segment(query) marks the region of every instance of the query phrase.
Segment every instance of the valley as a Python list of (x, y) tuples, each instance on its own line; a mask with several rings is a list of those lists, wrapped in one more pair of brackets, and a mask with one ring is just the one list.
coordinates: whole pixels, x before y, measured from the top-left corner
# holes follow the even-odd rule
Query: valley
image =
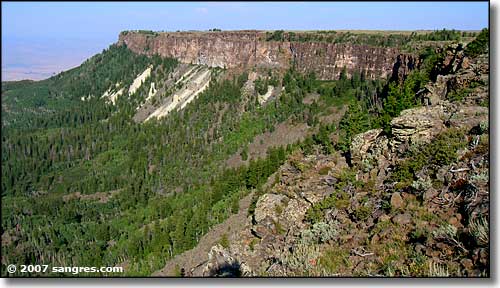
[[(350, 277), (486, 277), (490, 276), (489, 115), (489, 29), (479, 31), (442, 30), (410, 32), (388, 31), (197, 31), (159, 32), (141, 30), (120, 32), (117, 42), (77, 67), (40, 81), (2, 82), (2, 269), (8, 263), (50, 263), (54, 266), (122, 266), (125, 274), (101, 273), (102, 277), (144, 276), (263, 277), (317, 276)], [(41, 276), (37, 272), (22, 275), (17, 272), (11, 276)], [(73, 276), (53, 273), (45, 276)]]

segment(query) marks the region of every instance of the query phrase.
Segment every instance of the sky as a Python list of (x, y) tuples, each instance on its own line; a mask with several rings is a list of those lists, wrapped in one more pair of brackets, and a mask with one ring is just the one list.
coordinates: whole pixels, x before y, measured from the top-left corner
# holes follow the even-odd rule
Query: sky
[(234, 2), (6, 2), (2, 1), (2, 80), (43, 79), (67, 69), (77, 66), (91, 56), (102, 51), (117, 40), (120, 31), (131, 30), (175, 31), (180, 30), (207, 30), (213, 28), (228, 30), (252, 29), (263, 30), (418, 30), (452, 29), (463, 30), (479, 30), (488, 26), (488, 2)]

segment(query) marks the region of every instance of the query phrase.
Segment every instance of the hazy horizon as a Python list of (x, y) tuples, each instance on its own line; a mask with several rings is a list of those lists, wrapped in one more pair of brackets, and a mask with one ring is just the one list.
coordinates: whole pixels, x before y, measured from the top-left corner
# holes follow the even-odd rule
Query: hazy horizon
[[(488, 26), (488, 2), (306, 2), (163, 2), (2, 2), (2, 81), (30, 79), (41, 80), (79, 65), (86, 59), (102, 51), (117, 41), (119, 32), (126, 30), (183, 31), (191, 30), (204, 31), (214, 28), (225, 30), (362, 30), (407, 31), (452, 29), (459, 30), (479, 30)], [(411, 11), (412, 13), (401, 13), (401, 11)]]

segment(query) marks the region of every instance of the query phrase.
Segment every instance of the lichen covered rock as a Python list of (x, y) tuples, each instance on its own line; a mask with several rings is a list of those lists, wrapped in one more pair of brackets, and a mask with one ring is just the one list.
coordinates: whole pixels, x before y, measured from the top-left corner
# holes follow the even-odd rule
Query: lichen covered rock
[(414, 108), (402, 111), (399, 117), (394, 118), (391, 122), (391, 126), (393, 137), (391, 140), (392, 147), (396, 147), (400, 144), (405, 143), (413, 144), (414, 143), (421, 143), (428, 142), (445, 129), (444, 122), (445, 117), (442, 105), (436, 106), (427, 106)]

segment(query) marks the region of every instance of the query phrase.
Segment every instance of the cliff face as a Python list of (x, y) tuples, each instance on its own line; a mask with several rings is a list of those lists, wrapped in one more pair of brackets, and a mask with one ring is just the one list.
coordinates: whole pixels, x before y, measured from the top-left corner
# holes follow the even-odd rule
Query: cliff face
[[(186, 276), (203, 277), (241, 276), (246, 277), (394, 277), (487, 277), (490, 272), (489, 223), (490, 219), (489, 136), (489, 53), (472, 58), (464, 56), (462, 47), (452, 46), (445, 49), (444, 57), (434, 66), (439, 74), (425, 85), (423, 96), (431, 100), (425, 105), (404, 110), (390, 121), (391, 134), (384, 134), (381, 129), (369, 130), (354, 136), (349, 149), (351, 157), (349, 166), (339, 151), (323, 154), (324, 149), (316, 149), (306, 154), (297, 149), (259, 190), (264, 193), (241, 199), (239, 212), (218, 225), (203, 237), (195, 248), (173, 258), (156, 276), (174, 276), (175, 264), (186, 270)], [(410, 69), (413, 60), (398, 57), (400, 70)], [(334, 131), (328, 139), (339, 139), (338, 131)], [(227, 245), (220, 245), (221, 235), (226, 235)], [(467, 90), (458, 101), (455, 92)], [(422, 97), (419, 91), (415, 99)]]
[(347, 69), (348, 74), (358, 71), (364, 71), (368, 78), (383, 78), (408, 72), (406, 71), (394, 71), (394, 68), (413, 66), (402, 62), (413, 58), (402, 55), (394, 48), (373, 47), (362, 45), (338, 44), (318, 42), (289, 42), (265, 41), (264, 32), (252, 31), (238, 31), (236, 32), (186, 32), (149, 34), (137, 32), (128, 32), (120, 34), (118, 45), (126, 44), (128, 48), (136, 53), (149, 55), (158, 54), (165, 57), (173, 57), (185, 63), (204, 64), (212, 67), (241, 68), (249, 68), (253, 67), (287, 69), (294, 63), (300, 72), (315, 72), (318, 78), (328, 80), (338, 77), (343, 68)]

